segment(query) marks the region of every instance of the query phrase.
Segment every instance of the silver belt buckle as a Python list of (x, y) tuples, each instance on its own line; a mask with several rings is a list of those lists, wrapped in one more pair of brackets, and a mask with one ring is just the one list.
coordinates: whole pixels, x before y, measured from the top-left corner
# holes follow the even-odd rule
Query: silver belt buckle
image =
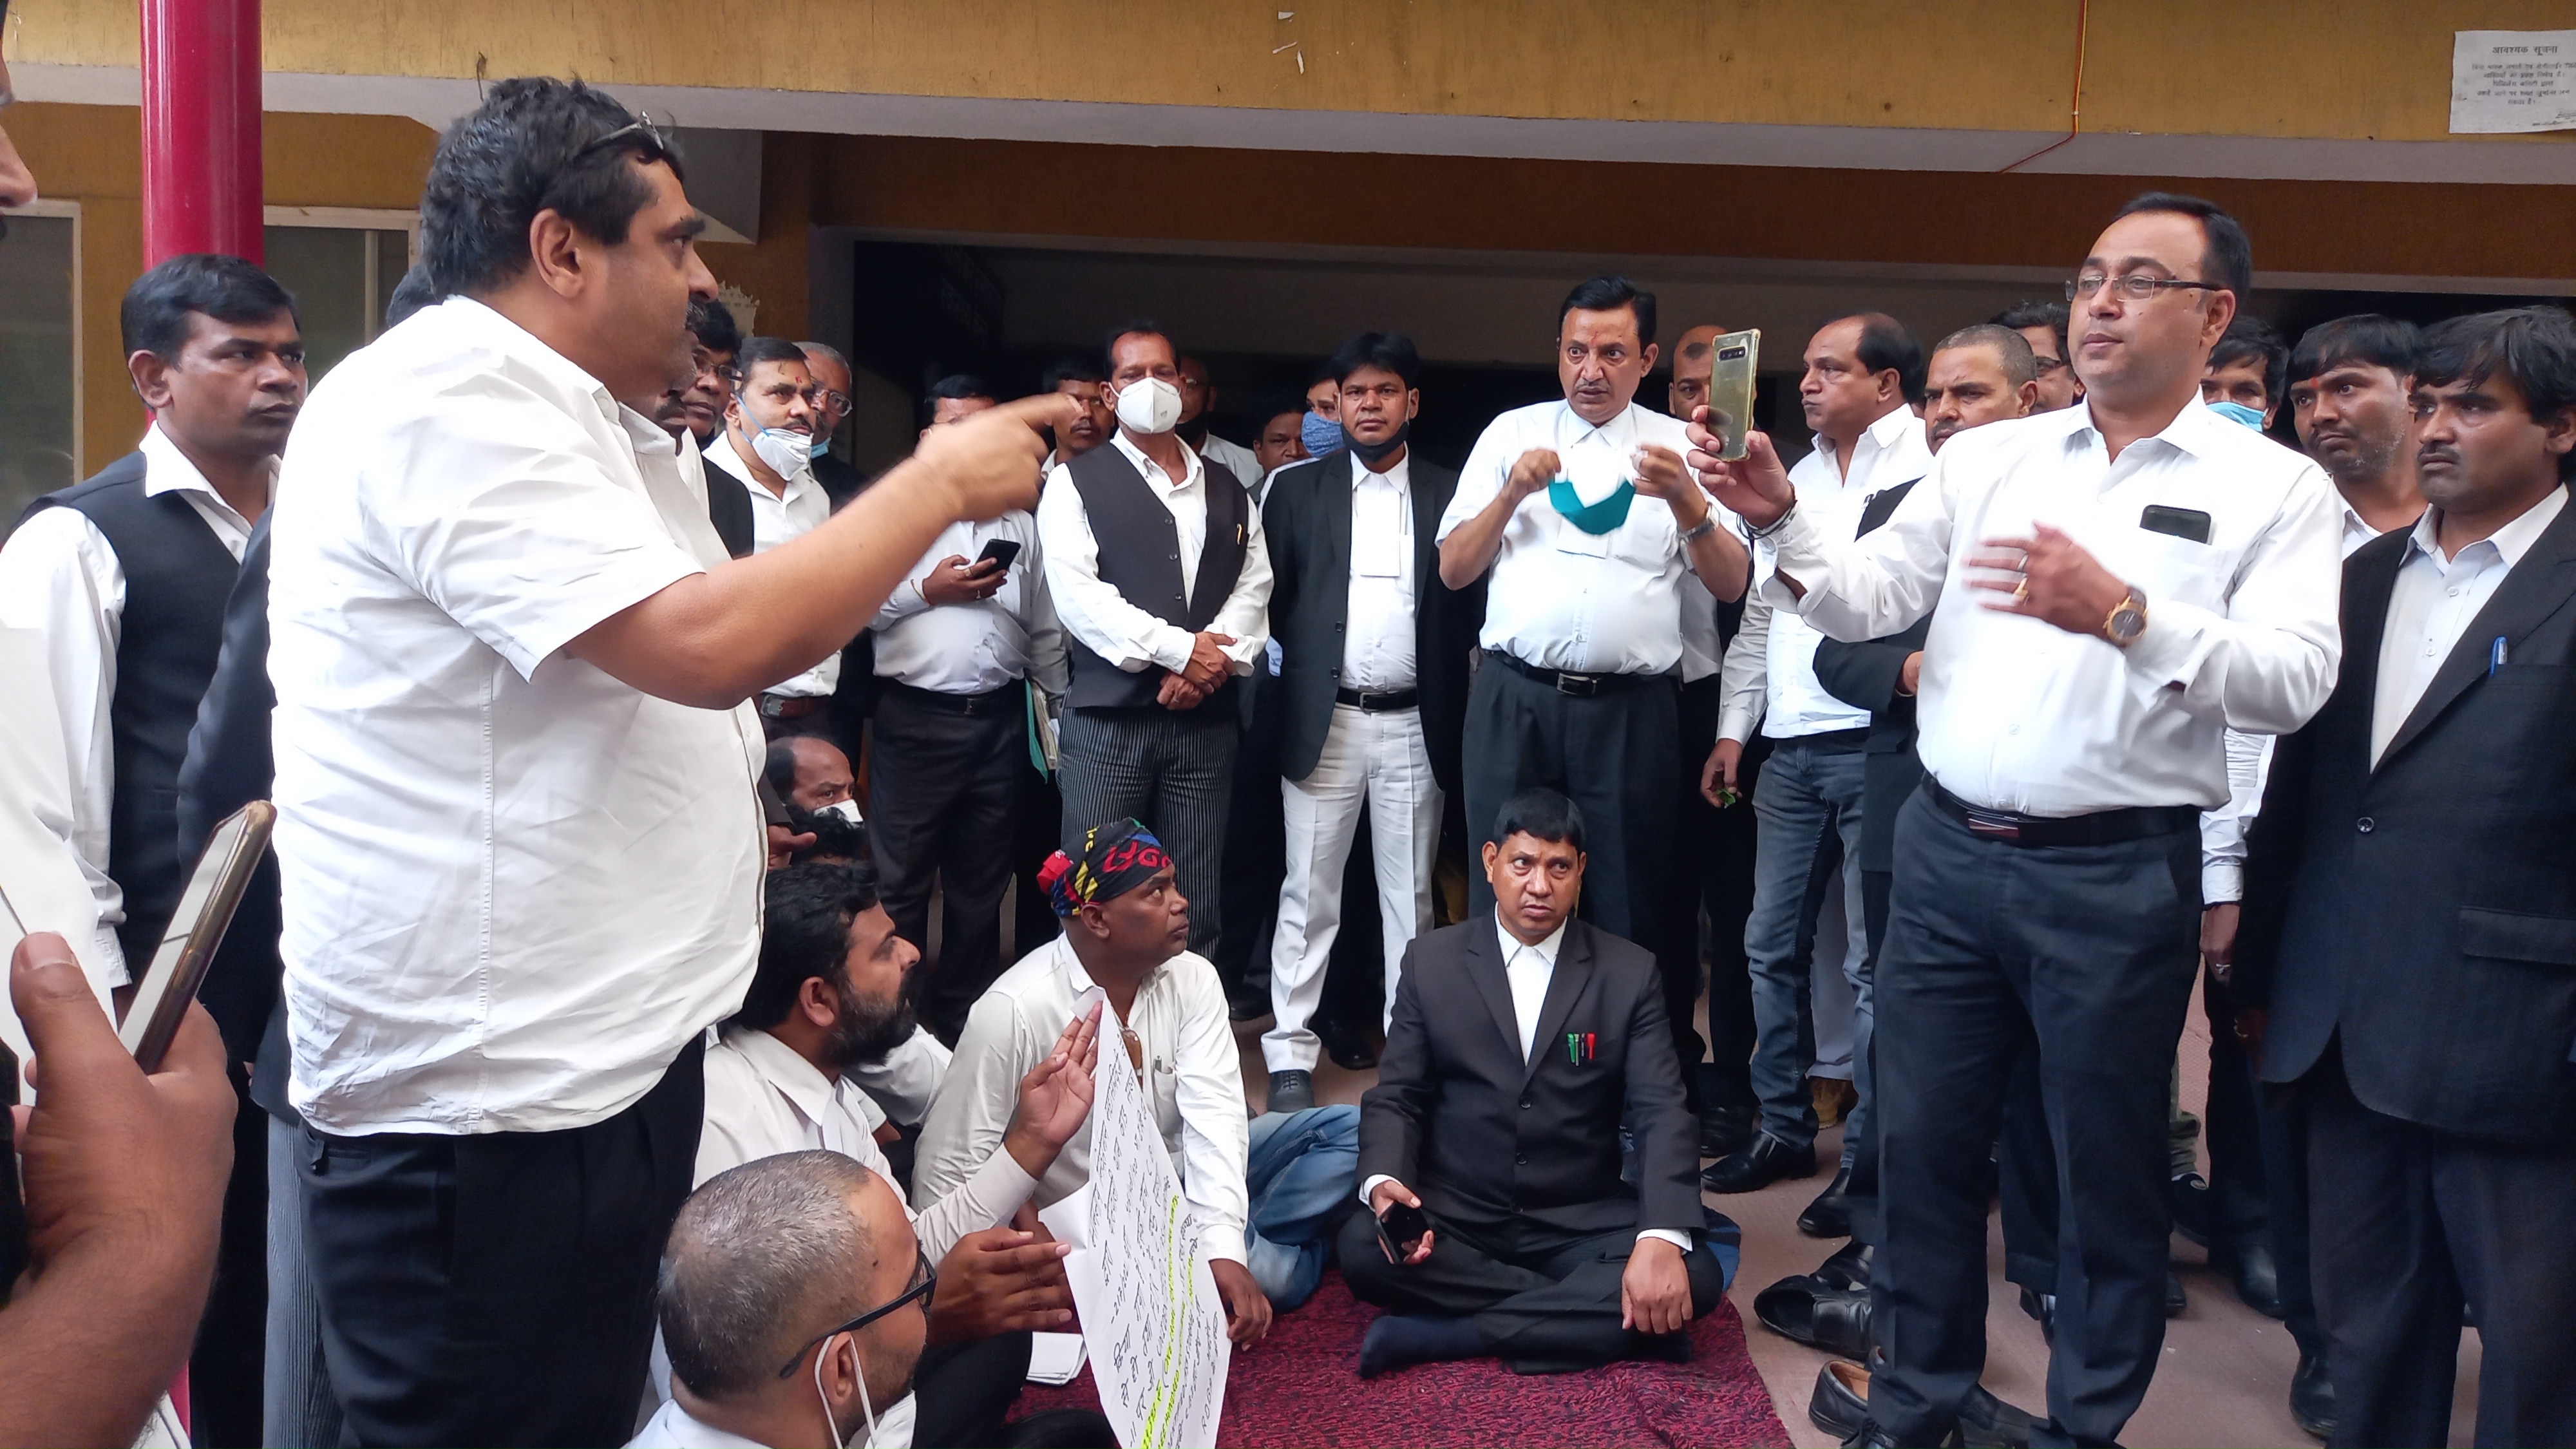
[(1599, 694), (1601, 676), (1596, 674), (1586, 674), (1559, 670), (1557, 674), (1556, 687), (1559, 692), (1584, 698)]

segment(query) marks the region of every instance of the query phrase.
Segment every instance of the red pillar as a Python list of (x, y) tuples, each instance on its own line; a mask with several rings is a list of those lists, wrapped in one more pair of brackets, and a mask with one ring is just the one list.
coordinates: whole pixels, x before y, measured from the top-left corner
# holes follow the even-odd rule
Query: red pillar
[(141, 0), (142, 166), (145, 266), (182, 254), (211, 251), (262, 261), (262, 202), (260, 0)]

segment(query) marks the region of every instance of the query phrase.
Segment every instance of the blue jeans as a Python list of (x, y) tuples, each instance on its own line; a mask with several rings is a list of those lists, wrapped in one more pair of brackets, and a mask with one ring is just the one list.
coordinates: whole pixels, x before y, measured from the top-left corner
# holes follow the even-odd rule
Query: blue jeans
[(1842, 965), (1855, 990), (1854, 1074), (1858, 1100), (1846, 1130), (1847, 1147), (1860, 1141), (1871, 1099), (1870, 1042), (1873, 1016), (1870, 974), (1862, 925), (1867, 916), (1858, 861), (1866, 754), (1856, 748), (1821, 747), (1790, 738), (1779, 741), (1756, 786), (1754, 803), (1759, 830), (1755, 867), (1755, 901), (1746, 926), (1745, 950), (1750, 964), (1757, 1042), (1750, 1070), (1765, 1132), (1794, 1147), (1810, 1145), (1819, 1129), (1807, 1077), (1815, 1052), (1810, 1010), (1811, 966), (1801, 940), (1812, 940), (1819, 902), (1810, 897), (1817, 854), (1830, 831), (1840, 836), (1851, 949)]
[(1330, 1250), (1332, 1229), (1356, 1203), (1359, 1108), (1338, 1103), (1287, 1114), (1268, 1113), (1251, 1120), (1247, 1178), (1250, 1218), (1246, 1239), (1247, 1268), (1277, 1312), (1300, 1307), (1314, 1292)]

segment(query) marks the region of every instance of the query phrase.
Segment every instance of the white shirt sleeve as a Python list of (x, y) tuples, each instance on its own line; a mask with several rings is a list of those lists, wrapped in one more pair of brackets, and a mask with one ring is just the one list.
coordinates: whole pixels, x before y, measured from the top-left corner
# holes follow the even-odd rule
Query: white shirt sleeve
[[(1901, 631), (1924, 617), (1937, 601), (1948, 570), (1956, 492), (1947, 449), (1924, 480), (1911, 489), (1885, 524), (1858, 539), (1836, 536), (1810, 508), (1798, 506), (1773, 535), (1755, 546), (1772, 552), (1774, 563), (1757, 590), (1763, 602), (1798, 613), (1828, 637), (1861, 642)], [(1806, 590), (1802, 596), (1788, 588), (1784, 579), (1794, 579)], [(1756, 576), (1765, 574), (1757, 559)]]
[(921, 1243), (934, 1261), (941, 1260), (966, 1235), (1007, 1223), (1038, 1185), (996, 1141), (995, 1148), (974, 1173), (946, 1194), (919, 1209), (915, 1226)]
[(1747, 596), (1737, 634), (1728, 647), (1721, 666), (1721, 713), (1717, 739), (1748, 742), (1764, 717), (1768, 705), (1767, 645), (1773, 605), (1758, 592)]
[(1051, 697), (1062, 698), (1069, 686), (1069, 658), (1065, 641), (1065, 630), (1058, 615), (1044, 565), (1044, 543), (1033, 528), (1029, 548), (1032, 555), (1025, 566), (1022, 585), (1028, 635), (1028, 678)]
[(1177, 1105), (1183, 1119), (1184, 1194), (1196, 1216), (1207, 1226), (1203, 1241), (1210, 1257), (1244, 1263), (1249, 1209), (1247, 1189), (1249, 1137), (1240, 1055), (1227, 1014), (1223, 991), (1212, 968), (1201, 967), (1185, 982), (1175, 1059)]
[[(28, 518), (0, 547), (0, 627), (33, 630), (43, 635), (45, 664), (59, 723), (62, 768), (73, 793), (70, 842), (99, 912), (99, 937), (110, 944), (123, 917), (121, 889), (107, 872), (115, 775), (111, 714), (125, 584), (120, 561), (104, 536), (88, 518), (73, 508), (52, 506)], [(129, 980), (118, 953), (113, 985)]]
[(1479, 437), (1459, 475), (1459, 483), (1439, 523), (1435, 543), (1443, 543), (1457, 527), (1481, 513), (1500, 493), (1518, 452), (1504, 457), (1505, 445), (1496, 434), (1512, 430), (1489, 426)]
[(925, 1029), (917, 1026), (913, 1035), (880, 1060), (855, 1065), (844, 1074), (882, 1107), (888, 1118), (903, 1126), (922, 1122), (952, 1059), (952, 1052)]
[(597, 441), (578, 433), (560, 408), (494, 372), (398, 434), (395, 454), (357, 470), (370, 546), (414, 589), (501, 656), (524, 678), (589, 628), (703, 567), (675, 541), (644, 492), (611, 475), (596, 456)]
[(950, 1066), (930, 1104), (916, 1148), (912, 1201), (925, 1209), (958, 1193), (989, 1159), (1002, 1152), (1001, 1142), (1018, 1102), (1018, 1083), (1025, 1070), (1017, 1063), (1035, 1047), (1022, 1041), (1017, 1003), (1009, 998), (988, 991), (971, 1009)]
[(2310, 587), (2314, 580), (2340, 578), (2341, 530), (2338, 495), (2311, 464), (2248, 551), (2224, 612), (2173, 601), (2147, 600), (2147, 629), (2125, 651), (2129, 669), (2160, 686), (2179, 686), (2184, 711), (2249, 733), (2278, 734), (2298, 729), (2322, 708), (2336, 681), (2341, 653), (2338, 591)]
[(2203, 864), (2202, 875), (2204, 905), (2238, 902), (2242, 897), (2242, 878), (2249, 829), (2260, 808), (2276, 737), (2227, 730), (2224, 739), (2230, 795), (2226, 805), (2202, 815)]
[(1219, 650), (1231, 661), (1231, 672), (1239, 677), (1253, 672), (1256, 661), (1265, 658), (1270, 629), (1266, 608), (1274, 585), (1260, 508), (1249, 508), (1245, 554), (1235, 585), (1210, 624), (1210, 631), (1232, 637), (1235, 642)]
[[(1049, 592), (1064, 630), (1111, 664), (1127, 672), (1140, 672), (1151, 663), (1176, 672), (1186, 666), (1195, 637), (1191, 632), (1161, 620), (1127, 600), (1099, 577), (1098, 543), (1067, 467), (1058, 464), (1048, 479), (1036, 514)], [(1265, 556), (1263, 603), (1267, 597), (1267, 572)]]

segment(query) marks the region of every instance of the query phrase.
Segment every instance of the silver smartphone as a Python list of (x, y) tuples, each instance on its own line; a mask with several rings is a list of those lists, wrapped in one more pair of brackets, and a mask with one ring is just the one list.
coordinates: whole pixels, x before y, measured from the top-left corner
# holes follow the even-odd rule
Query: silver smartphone
[(214, 828), (123, 1020), (119, 1038), (147, 1074), (158, 1070), (161, 1060), (200, 987), (255, 868), (266, 850), (277, 812), (268, 801), (252, 801)]
[(1722, 334), (1712, 343), (1712, 374), (1708, 399), (1709, 429), (1723, 441), (1722, 460), (1742, 460), (1746, 452), (1746, 434), (1750, 427), (1754, 403), (1760, 336), (1758, 328)]

